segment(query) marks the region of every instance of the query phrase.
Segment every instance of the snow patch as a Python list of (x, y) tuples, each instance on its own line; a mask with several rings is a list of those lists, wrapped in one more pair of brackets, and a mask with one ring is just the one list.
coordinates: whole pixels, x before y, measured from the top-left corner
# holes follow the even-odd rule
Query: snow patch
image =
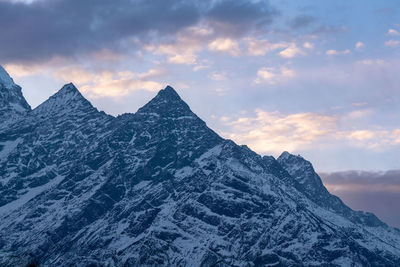
[(1, 147), (0, 156), (0, 160), (1, 162), (3, 158), (7, 158), (10, 153), (21, 143), (23, 139), (21, 138), (17, 138), (16, 140), (12, 141), (10, 141), (0, 142), (0, 149)]
[(0, 207), (0, 217), (1, 217), (21, 207), (29, 201), (37, 196), (43, 192), (48, 190), (57, 185), (63, 180), (64, 176), (58, 176), (46, 184), (38, 187), (32, 188), (26, 193), (20, 197), (16, 200), (9, 203), (5, 205)]

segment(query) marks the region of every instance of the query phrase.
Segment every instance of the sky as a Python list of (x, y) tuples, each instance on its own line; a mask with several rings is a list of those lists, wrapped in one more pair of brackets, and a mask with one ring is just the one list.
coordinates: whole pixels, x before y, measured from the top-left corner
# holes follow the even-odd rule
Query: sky
[(0, 0), (0, 63), (21, 87), (28, 102), (35, 107), (67, 83), (73, 82), (85, 96), (99, 109), (113, 115), (134, 112), (168, 84), (172, 86), (198, 115), (213, 129), (222, 136), (248, 146), (260, 154), (278, 156), (283, 151), (299, 154), (312, 162), (317, 170), (323, 172), (335, 172), (348, 170), (381, 171), (400, 168), (400, 2), (395, 0), (377, 1), (372, 0), (278, 1), (207, 0), (203, 1), (142, 0), (37, 0), (23, 1)]

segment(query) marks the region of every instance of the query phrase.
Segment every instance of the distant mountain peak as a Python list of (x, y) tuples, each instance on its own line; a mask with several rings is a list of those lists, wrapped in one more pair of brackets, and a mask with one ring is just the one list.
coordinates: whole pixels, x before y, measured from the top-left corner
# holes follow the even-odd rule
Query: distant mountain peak
[(59, 93), (63, 93), (61, 94), (68, 93), (75, 93), (80, 94), (79, 90), (76, 87), (73, 83), (67, 83), (69, 84), (65, 84), (58, 92)]
[[(314, 176), (315, 172), (313, 167), (311, 163), (303, 158), (302, 156), (298, 155), (297, 156), (290, 153), (286, 151), (285, 151), (278, 157), (277, 161), (288, 171), (290, 175), (296, 178), (298, 176), (303, 178), (297, 181), (301, 183), (302, 184), (311, 181), (304, 180), (304, 173), (309, 173), (312, 177), (313, 182), (317, 182), (318, 186), (321, 186), (322, 184), (319, 179), (319, 177), (317, 180)], [(317, 181), (313, 181), (316, 179)]]
[(3, 84), (4, 86), (9, 88), (10, 87), (14, 86), (15, 84), (13, 80), (5, 69), (0, 65), (0, 84)]
[(15, 116), (19, 116), (32, 109), (31, 108), (25, 99), (21, 91), (21, 87), (15, 84), (13, 80), (4, 68), (0, 65), (0, 120), (6, 121)]
[(37, 107), (34, 111), (35, 113), (50, 112), (59, 112), (65, 114), (72, 110), (89, 109), (96, 110), (91, 104), (78, 90), (73, 83), (68, 83), (63, 86), (58, 92), (53, 95), (47, 100)]
[(171, 117), (192, 116), (196, 116), (190, 109), (190, 108), (181, 98), (178, 94), (171, 86), (167, 86), (167, 87), (159, 91), (157, 95), (150, 101), (148, 103), (138, 110), (138, 114), (155, 114), (159, 115), (163, 117)]
[(285, 151), (283, 152), (282, 152), (280, 156), (279, 155), (278, 159), (283, 160), (293, 159), (293, 160), (297, 159), (300, 160), (304, 160), (304, 158), (303, 157), (299, 155), (295, 155), (288, 152), (289, 151)]
[(156, 96), (156, 97), (153, 98), (153, 100), (157, 100), (159, 102), (180, 102), (184, 102), (174, 88), (168, 85), (164, 89), (160, 90)]

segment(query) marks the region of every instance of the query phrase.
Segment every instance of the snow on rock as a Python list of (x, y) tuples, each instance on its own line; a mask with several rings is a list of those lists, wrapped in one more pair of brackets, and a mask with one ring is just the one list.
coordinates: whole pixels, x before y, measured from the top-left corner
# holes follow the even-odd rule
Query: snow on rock
[(25, 114), (31, 110), (29, 105), (24, 98), (20, 87), (14, 83), (14, 82), (2, 66), (0, 66), (0, 121), (2, 122), (0, 125), (0, 129), (5, 128), (10, 124), (17, 123)]
[(2, 66), (0, 64), (0, 83), (4, 85), (5, 87), (9, 88), (15, 85), (14, 81), (13, 80)]

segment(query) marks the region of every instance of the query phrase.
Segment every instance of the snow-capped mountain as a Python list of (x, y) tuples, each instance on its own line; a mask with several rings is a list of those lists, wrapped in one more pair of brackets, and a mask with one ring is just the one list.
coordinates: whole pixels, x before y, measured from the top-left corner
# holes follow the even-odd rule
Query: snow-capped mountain
[(6, 121), (12, 120), (16, 120), (16, 118), (25, 113), (31, 110), (31, 108), (23, 96), (21, 91), (21, 87), (15, 84), (13, 80), (1, 65), (0, 68), (0, 120), (2, 123), (0, 127), (4, 127)]
[[(324, 266), (400, 266), (400, 231), (385, 224), (372, 214), (353, 210), (327, 191), (310, 163), (302, 158), (285, 152), (277, 159), (258, 155), (245, 146), (238, 146), (233, 141), (224, 139), (209, 128), (169, 86), (162, 90), (147, 104), (135, 113), (112, 117), (94, 108), (72, 84), (67, 84), (57, 93), (32, 111), (26, 105), (26, 110), (0, 130), (0, 266), (22, 266), (30, 261), (37, 261), (43, 266)], [(6, 96), (20, 91), (4, 86)], [(4, 99), (0, 100), (2, 110), (11, 104)], [(21, 94), (18, 103), (26, 103)]]

